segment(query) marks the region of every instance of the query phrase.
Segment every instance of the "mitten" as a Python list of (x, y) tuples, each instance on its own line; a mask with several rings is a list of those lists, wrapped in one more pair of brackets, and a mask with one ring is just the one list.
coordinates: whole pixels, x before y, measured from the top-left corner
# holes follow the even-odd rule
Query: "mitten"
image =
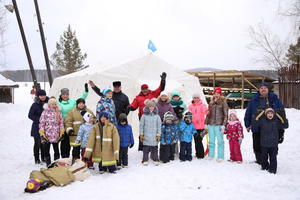
[(89, 91), (88, 86), (88, 84), (86, 83), (84, 84), (85, 90), (85, 92), (88, 92)]
[(133, 144), (132, 144), (128, 147), (131, 148), (135, 145)]
[(161, 80), (165, 80), (167, 75), (164, 71), (160, 76), (161, 78)]
[(45, 136), (41, 136), (41, 143), (44, 144), (48, 142), (48, 140)]
[(90, 160), (88, 158), (84, 157), (83, 160), (84, 162), (88, 162)]
[(140, 141), (143, 142), (144, 140), (144, 135), (142, 133), (139, 137)]
[(43, 130), (39, 130), (40, 137), (41, 136), (45, 136), (45, 131)]
[(224, 134), (225, 128), (225, 126), (223, 125), (221, 126), (220, 127), (220, 131), (223, 135)]
[(74, 134), (74, 130), (70, 129), (72, 130), (69, 130), (68, 134), (71, 136), (75, 135)]
[(160, 135), (156, 135), (156, 140), (158, 143), (161, 139), (161, 136)]
[(239, 145), (243, 144), (242, 143), (242, 138), (238, 138)]
[(60, 132), (60, 136), (61, 138), (64, 133), (66, 131), (63, 129), (61, 129)]

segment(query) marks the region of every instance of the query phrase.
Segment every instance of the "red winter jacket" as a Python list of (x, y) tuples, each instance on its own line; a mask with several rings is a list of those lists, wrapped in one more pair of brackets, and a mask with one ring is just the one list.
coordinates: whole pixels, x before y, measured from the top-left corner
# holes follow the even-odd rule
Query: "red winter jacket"
[(201, 99), (198, 103), (193, 103), (188, 107), (189, 111), (191, 111), (193, 115), (192, 122), (196, 129), (204, 129), (205, 123), (204, 125), (205, 119), (205, 117), (208, 112), (208, 108), (206, 104), (202, 103)]
[(140, 119), (143, 114), (143, 109), (145, 106), (144, 102), (148, 99), (157, 98), (160, 94), (162, 91), (160, 85), (160, 87), (153, 91), (149, 90), (148, 94), (147, 95), (143, 95), (143, 94), (141, 91), (138, 96), (137, 95), (131, 104), (130, 106), (133, 110), (137, 110), (135, 109), (139, 108), (139, 115), (138, 113), (139, 119)]
[(234, 140), (238, 140), (238, 138), (242, 138), (244, 137), (243, 134), (243, 128), (240, 122), (238, 121), (233, 122), (235, 123), (227, 123), (225, 129), (224, 134), (227, 134), (227, 139)]

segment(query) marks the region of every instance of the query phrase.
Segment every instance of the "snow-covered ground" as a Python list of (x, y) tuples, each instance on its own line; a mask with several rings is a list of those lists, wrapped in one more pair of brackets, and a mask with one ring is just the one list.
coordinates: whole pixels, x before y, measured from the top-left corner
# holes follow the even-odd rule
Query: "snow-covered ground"
[[(216, 161), (198, 160), (194, 158), (192, 162), (179, 162), (178, 159), (168, 164), (142, 166), (140, 162), (142, 155), (137, 149), (137, 145), (129, 151), (129, 168), (120, 170), (117, 174), (106, 174), (100, 175), (97, 170), (92, 171), (92, 176), (83, 182), (76, 182), (63, 187), (53, 187), (35, 194), (24, 194), (23, 191), (31, 171), (44, 166), (35, 165), (33, 159), (33, 140), (30, 136), (31, 121), (26, 117), (32, 101), (29, 93), (31, 85), (26, 86), (21, 82), (20, 89), (16, 89), (16, 104), (0, 104), (0, 124), (1, 128), (0, 143), (0, 200), (23, 199), (103, 199), (107, 200), (112, 199), (181, 199), (241, 199), (245, 200), (262, 199), (283, 199), (287, 200), (300, 199), (300, 153), (299, 149), (300, 141), (299, 132), (300, 110), (288, 109), (287, 114), (291, 127), (286, 131), (284, 143), (279, 146), (278, 165), (278, 173), (274, 175), (260, 170), (259, 166), (253, 163), (252, 143), (251, 134), (246, 132), (242, 147), (242, 152), (244, 160), (244, 164), (239, 164), (226, 162), (218, 163)], [(225, 158), (229, 159), (228, 141), (225, 142)], [(238, 117), (243, 120), (244, 110), (238, 110)]]

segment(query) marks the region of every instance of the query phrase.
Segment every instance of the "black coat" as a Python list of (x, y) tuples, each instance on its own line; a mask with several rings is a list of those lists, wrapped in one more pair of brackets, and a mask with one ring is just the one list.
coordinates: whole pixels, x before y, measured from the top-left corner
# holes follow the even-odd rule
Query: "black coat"
[(272, 119), (271, 120), (269, 119), (265, 116), (264, 116), (260, 118), (257, 123), (257, 127), (261, 135), (261, 146), (264, 147), (276, 147), (278, 146), (279, 132), (280, 129), (283, 129), (288, 127), (288, 123), (287, 121), (283, 124), (276, 116)]
[[(129, 112), (128, 106), (129, 104), (129, 100), (127, 95), (125, 95), (122, 91), (118, 93), (114, 92), (113, 91), (113, 96), (112, 98), (114, 102), (116, 110), (116, 118), (118, 119), (120, 114), (123, 113), (125, 113), (127, 116)], [(92, 87), (92, 88), (95, 92), (95, 93), (101, 97), (104, 97), (100, 90), (97, 86)]]
[(36, 138), (40, 136), (39, 133), (39, 120), (42, 113), (44, 109), (43, 108), (44, 103), (48, 102), (48, 99), (50, 98), (47, 97), (45, 102), (41, 102), (39, 98), (37, 97), (36, 97), (34, 102), (31, 107), (28, 114), (28, 118), (32, 120), (33, 121), (31, 131), (31, 136)]

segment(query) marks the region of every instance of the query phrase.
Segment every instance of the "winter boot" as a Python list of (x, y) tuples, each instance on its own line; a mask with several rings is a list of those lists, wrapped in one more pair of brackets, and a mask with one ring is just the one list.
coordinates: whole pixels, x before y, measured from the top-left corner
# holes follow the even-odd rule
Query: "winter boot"
[(256, 160), (255, 163), (256, 163), (260, 165), (261, 165), (261, 153), (259, 153), (255, 152), (255, 156)]
[(51, 165), (51, 157), (49, 156), (50, 157), (45, 157), (46, 165), (47, 167)]
[(40, 157), (35, 157), (35, 164), (40, 164), (41, 162), (39, 158)]

